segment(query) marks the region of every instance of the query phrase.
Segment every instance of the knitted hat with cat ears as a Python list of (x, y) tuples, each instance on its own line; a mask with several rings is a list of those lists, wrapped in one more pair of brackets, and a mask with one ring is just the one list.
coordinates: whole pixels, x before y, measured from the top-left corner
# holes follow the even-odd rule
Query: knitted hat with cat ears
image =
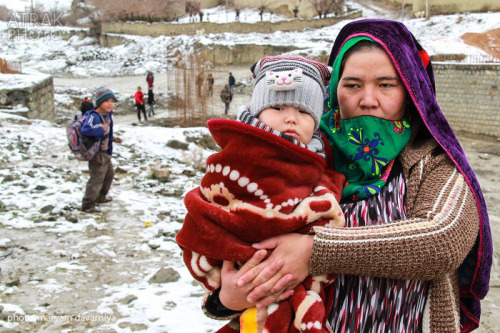
[(323, 113), (323, 107), (325, 88), (330, 79), (331, 71), (325, 64), (299, 56), (268, 56), (261, 59), (250, 67), (255, 79), (250, 111), (252, 115), (258, 117), (261, 111), (267, 108), (280, 105), (288, 105), (295, 106), (311, 115), (315, 122), (315, 131), (319, 126), (321, 117)]

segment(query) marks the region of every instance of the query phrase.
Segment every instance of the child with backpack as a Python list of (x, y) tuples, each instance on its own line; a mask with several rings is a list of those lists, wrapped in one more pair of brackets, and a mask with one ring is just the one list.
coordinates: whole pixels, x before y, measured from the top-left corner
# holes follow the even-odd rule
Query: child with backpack
[(97, 214), (101, 212), (95, 207), (96, 204), (109, 202), (113, 199), (107, 195), (110, 189), (114, 175), (114, 169), (111, 160), (113, 148), (113, 122), (112, 115), (116, 98), (113, 92), (109, 89), (105, 87), (100, 87), (95, 90), (94, 96), (96, 108), (91, 110), (86, 113), (86, 118), (81, 129), (81, 135), (92, 138), (99, 143), (99, 148), (96, 153), (89, 161), (89, 171), (90, 177), (87, 183), (85, 193), (82, 201), (81, 212)]

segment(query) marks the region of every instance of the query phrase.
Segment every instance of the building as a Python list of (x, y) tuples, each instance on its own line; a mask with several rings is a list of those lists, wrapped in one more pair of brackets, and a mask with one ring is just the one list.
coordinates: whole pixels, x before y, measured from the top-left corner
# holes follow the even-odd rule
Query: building
[(500, 1), (496, 0), (476, 0), (472, 1), (468, 0), (387, 0), (389, 1), (404, 6), (412, 6), (412, 12), (417, 16), (424, 16), (429, 11), (428, 15), (448, 14), (468, 12), (475, 12), (500, 11)]

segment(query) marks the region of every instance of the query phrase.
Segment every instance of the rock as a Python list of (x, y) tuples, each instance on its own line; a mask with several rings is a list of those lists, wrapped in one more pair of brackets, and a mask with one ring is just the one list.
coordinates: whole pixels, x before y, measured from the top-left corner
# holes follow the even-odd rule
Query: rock
[(175, 232), (165, 232), (164, 231), (163, 236), (170, 238), (175, 238), (177, 233)]
[(32, 275), (31, 275), (28, 280), (30, 282), (43, 282), (44, 280), (44, 279), (38, 276)]
[(1, 94), (0, 97), (0, 104), (4, 106), (7, 105), (11, 104), (11, 100), (10, 99), (7, 95), (3, 94)]
[(182, 197), (184, 193), (184, 189), (175, 189), (174, 192), (174, 196), (181, 197)]
[(162, 189), (158, 192), (156, 193), (159, 195), (166, 196), (170, 196), (173, 195), (173, 191), (172, 191), (168, 189)]
[(127, 305), (131, 303), (132, 302), (137, 299), (137, 296), (133, 295), (129, 295), (125, 297), (122, 299), (118, 301), (122, 304), (123, 304)]
[(68, 215), (66, 218), (66, 220), (72, 223), (76, 223), (78, 222), (78, 218), (74, 215)]
[(167, 301), (163, 307), (164, 310), (171, 310), (175, 309), (177, 305), (176, 304), (175, 302), (171, 301)]
[(67, 176), (66, 180), (72, 182), (78, 182), (78, 181), (80, 177), (80, 175), (75, 173), (72, 174), (68, 176)]
[(47, 189), (47, 186), (43, 185), (37, 185), (35, 188), (36, 191), (43, 191)]
[(490, 156), (488, 153), (482, 153), (484, 154), (480, 154), (479, 157), (480, 158), (484, 160), (490, 160), (491, 157)]
[(121, 138), (114, 136), (113, 138), (113, 142), (120, 143), (124, 142), (123, 141)]
[(35, 173), (31, 170), (27, 172), (27, 175), (32, 178), (36, 177), (35, 176)]
[(120, 167), (116, 167), (115, 169), (115, 173), (118, 174), (127, 174), (128, 172), (129, 171)]
[(52, 211), (55, 207), (52, 205), (47, 205), (43, 207), (40, 210), (41, 213), (48, 213)]
[(169, 210), (161, 210), (160, 212), (159, 210), (159, 215), (163, 217), (170, 216), (171, 216), (171, 211)]
[(1, 200), (0, 203), (0, 212), (6, 212), (7, 210), (6, 206), (5, 205)]
[(182, 171), (182, 174), (188, 176), (188, 177), (192, 177), (196, 175), (195, 174), (194, 170), (188, 169), (186, 169)]
[(189, 134), (191, 133), (184, 133), (186, 136), (186, 141), (195, 143), (196, 145), (200, 146), (205, 149), (209, 149), (219, 151), (220, 149), (215, 143), (211, 136), (212, 135), (210, 135), (206, 133), (198, 133), (198, 134), (194, 136), (190, 136)]
[(161, 182), (165, 182), (169, 181), (170, 177), (170, 171), (165, 167), (154, 167), (151, 169), (152, 173), (152, 178), (155, 179), (159, 180)]
[(162, 268), (150, 278), (149, 283), (166, 283), (175, 282), (179, 280), (180, 276), (178, 272), (172, 268), (168, 267), (170, 268)]
[(159, 248), (160, 246), (160, 244), (156, 242), (152, 241), (150, 241), (149, 243), (148, 241), (148, 246), (152, 249), (154, 250)]
[(14, 176), (10, 175), (8, 175), (4, 177), (2, 183), (10, 182), (15, 180)]
[(148, 330), (148, 326), (144, 324), (133, 323), (127, 322), (122, 322), (118, 324), (118, 328), (119, 327), (123, 329), (128, 329), (133, 332), (138, 331), (146, 331)]
[(172, 139), (174, 140), (170, 140), (165, 144), (169, 147), (173, 149), (184, 150), (188, 150), (188, 148), (189, 144), (178, 140)]
[(5, 286), (10, 287), (18, 286), (20, 285), (20, 281), (18, 277), (16, 277), (10, 281), (6, 281), (5, 284)]

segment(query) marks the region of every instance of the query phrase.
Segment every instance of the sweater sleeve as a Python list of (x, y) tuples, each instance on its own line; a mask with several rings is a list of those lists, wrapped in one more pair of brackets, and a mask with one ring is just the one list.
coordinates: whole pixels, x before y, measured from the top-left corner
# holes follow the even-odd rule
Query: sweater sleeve
[(310, 264), (311, 275), (335, 273), (402, 279), (430, 280), (457, 269), (473, 246), (478, 233), (479, 217), (475, 200), (473, 194), (464, 178), (446, 154), (431, 158), (428, 162), (421, 161), (414, 166), (407, 176), (407, 195), (408, 219), (368, 227), (340, 228), (314, 227), (314, 244)]
[(91, 137), (100, 138), (104, 135), (104, 129), (100, 118), (98, 114), (94, 112), (91, 112), (89, 116), (85, 122), (82, 127), (81, 132), (83, 135)]

